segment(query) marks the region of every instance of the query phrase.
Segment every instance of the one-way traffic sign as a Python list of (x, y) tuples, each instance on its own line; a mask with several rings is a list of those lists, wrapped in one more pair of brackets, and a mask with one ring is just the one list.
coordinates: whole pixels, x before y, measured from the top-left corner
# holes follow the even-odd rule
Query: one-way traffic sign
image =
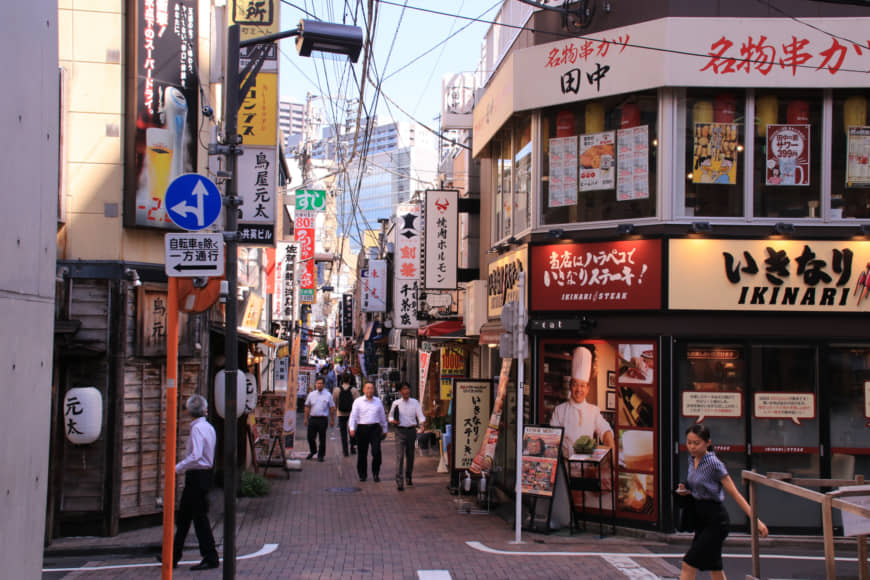
[(168, 277), (218, 277), (224, 274), (225, 255), (222, 234), (218, 233), (167, 233), (165, 237), (165, 271)]

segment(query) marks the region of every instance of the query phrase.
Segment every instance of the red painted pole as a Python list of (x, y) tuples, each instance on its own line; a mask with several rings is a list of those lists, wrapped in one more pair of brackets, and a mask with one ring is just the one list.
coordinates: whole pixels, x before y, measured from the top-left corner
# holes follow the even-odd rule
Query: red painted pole
[(168, 283), (167, 314), (167, 343), (166, 392), (167, 396), (166, 419), (164, 480), (162, 563), (162, 580), (172, 580), (174, 518), (175, 496), (175, 485), (176, 441), (178, 408), (177, 387), (178, 345), (178, 317), (177, 278), (171, 276)]

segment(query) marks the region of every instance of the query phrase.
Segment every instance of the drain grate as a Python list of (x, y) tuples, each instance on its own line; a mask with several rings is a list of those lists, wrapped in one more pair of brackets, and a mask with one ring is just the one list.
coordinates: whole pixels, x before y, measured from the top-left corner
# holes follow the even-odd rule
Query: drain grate
[(327, 488), (324, 490), (328, 493), (341, 494), (348, 494), (360, 492), (362, 488), (356, 487), (333, 487), (331, 488)]

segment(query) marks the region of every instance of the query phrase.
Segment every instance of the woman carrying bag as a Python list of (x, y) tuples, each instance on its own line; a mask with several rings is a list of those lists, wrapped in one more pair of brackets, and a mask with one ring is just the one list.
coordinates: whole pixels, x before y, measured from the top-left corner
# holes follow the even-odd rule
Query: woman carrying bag
[[(709, 570), (713, 579), (725, 579), (722, 561), (722, 547), (729, 530), (730, 523), (728, 515), (723, 504), (725, 490), (733, 498), (748, 517), (752, 517), (749, 504), (737, 489), (725, 466), (710, 449), (711, 437), (709, 429), (705, 426), (695, 424), (686, 431), (686, 444), (690, 454), (687, 480), (686, 484), (680, 483), (675, 493), (693, 496), (694, 510), (693, 519), (695, 534), (690, 548), (683, 558), (680, 580), (693, 580), (699, 570)], [(762, 538), (768, 536), (768, 527), (758, 519), (758, 529)]]

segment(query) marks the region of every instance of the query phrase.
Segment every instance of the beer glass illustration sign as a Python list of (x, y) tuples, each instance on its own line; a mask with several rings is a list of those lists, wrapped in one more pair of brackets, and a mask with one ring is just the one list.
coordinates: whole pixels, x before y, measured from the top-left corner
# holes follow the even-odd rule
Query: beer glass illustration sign
[(810, 155), (809, 151), (810, 125), (767, 125), (767, 139), (768, 143), (766, 173), (766, 185), (795, 186), (808, 186), (810, 182)]

